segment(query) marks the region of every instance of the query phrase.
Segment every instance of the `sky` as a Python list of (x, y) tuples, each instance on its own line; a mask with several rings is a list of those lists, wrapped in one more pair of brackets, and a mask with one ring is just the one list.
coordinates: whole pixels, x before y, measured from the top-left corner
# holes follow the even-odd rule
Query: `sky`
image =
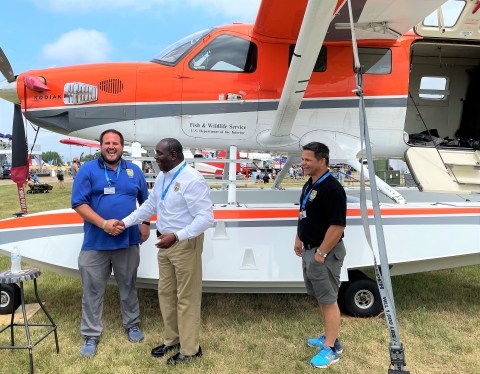
[[(2, 21), (0, 29), (0, 45), (8, 58), (15, 74), (34, 69), (56, 66), (100, 62), (149, 61), (165, 47), (186, 36), (203, 29), (235, 22), (254, 23), (260, 0), (241, 0), (237, 1), (225, 0), (9, 0), (2, 2)], [(89, 153), (89, 148), (64, 145), (58, 141), (67, 137), (41, 129), (37, 141), (43, 151), (57, 151), (67, 162), (82, 152)], [(13, 105), (0, 99), (0, 133), (11, 134), (13, 111)], [(34, 134), (32, 127), (28, 125), (27, 136), (30, 144), (33, 140)], [(448, 24), (449, 9), (444, 9), (444, 15)], [(436, 23), (436, 14), (431, 21)]]
[[(10, 0), (2, 2), (2, 19), (0, 31), (0, 45), (9, 60), (15, 74), (30, 70), (54, 66), (101, 62), (148, 61), (164, 48), (178, 40), (193, 33), (207, 28), (234, 22), (254, 23), (260, 0), (243, 0), (239, 1), (221, 0)], [(89, 148), (64, 145), (58, 141), (68, 137), (40, 129), (36, 144), (40, 145), (43, 152), (56, 151), (68, 161), (84, 152), (89, 154)], [(13, 113), (13, 104), (0, 99), (0, 133), (11, 134)], [(34, 132), (29, 124), (27, 135), (29, 143), (33, 142)]]

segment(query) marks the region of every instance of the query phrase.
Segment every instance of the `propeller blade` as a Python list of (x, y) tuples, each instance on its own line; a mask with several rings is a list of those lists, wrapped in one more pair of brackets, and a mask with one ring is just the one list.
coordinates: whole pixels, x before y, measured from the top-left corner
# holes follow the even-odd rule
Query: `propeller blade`
[(1, 48), (0, 49), (0, 71), (9, 83), (15, 81), (15, 76), (13, 72), (13, 70), (6, 56)]
[(20, 105), (16, 104), (14, 106), (14, 112), (12, 134), (12, 160), (11, 177), (13, 182), (18, 183), (24, 183), (28, 176), (29, 167), (27, 162), (28, 152), (21, 109)]

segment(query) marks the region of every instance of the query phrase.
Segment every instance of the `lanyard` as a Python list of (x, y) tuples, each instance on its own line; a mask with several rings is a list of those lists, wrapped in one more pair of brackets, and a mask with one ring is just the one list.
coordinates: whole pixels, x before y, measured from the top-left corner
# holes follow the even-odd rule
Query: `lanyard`
[(328, 172), (314, 183), (311, 188), (306, 190), (303, 201), (302, 202), (301, 210), (305, 210), (306, 203), (308, 198), (309, 194), (317, 184), (319, 184), (329, 176), (330, 176), (330, 171), (328, 171)]
[(165, 183), (165, 179), (164, 177), (162, 188), (162, 193), (161, 200), (163, 201), (168, 191), (170, 186), (174, 180), (183, 169), (186, 165), (186, 161), (177, 171), (172, 178), (172, 179), (166, 188), (167, 189), (164, 189)]
[(107, 167), (104, 163), (104, 167), (105, 177), (107, 182), (109, 186), (117, 181), (118, 181), (119, 174), (121, 170), (121, 165), (119, 161), (119, 163), (116, 172), (115, 171), (117, 178), (116, 176), (115, 182), (110, 178), (108, 176), (107, 171), (106, 169)]

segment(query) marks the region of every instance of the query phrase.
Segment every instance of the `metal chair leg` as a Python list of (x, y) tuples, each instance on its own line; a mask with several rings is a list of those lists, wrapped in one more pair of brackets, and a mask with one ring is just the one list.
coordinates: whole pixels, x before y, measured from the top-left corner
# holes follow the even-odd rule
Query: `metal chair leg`
[(26, 312), (24, 297), (24, 293), (23, 282), (19, 282), (20, 284), (20, 289), (21, 303), (24, 322), (24, 326), (25, 328), (28, 345), (29, 356), (30, 360), (30, 373), (32, 374), (34, 373), (33, 362), (33, 346), (31, 340)]
[(58, 354), (59, 352), (59, 346), (57, 332), (57, 326), (48, 312), (44, 306), (38, 294), (37, 285), (36, 279), (34, 279), (34, 290), (36, 298), (37, 301), (43, 311), (51, 323), (54, 330), (54, 334), (56, 346), (56, 350)]

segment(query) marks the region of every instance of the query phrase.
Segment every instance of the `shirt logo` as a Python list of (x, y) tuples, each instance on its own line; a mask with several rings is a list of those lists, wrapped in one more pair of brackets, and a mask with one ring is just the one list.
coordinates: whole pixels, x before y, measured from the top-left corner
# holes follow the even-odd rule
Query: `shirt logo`
[(179, 188), (180, 190), (180, 185), (177, 181), (174, 187), (174, 191), (177, 192), (178, 192)]
[(314, 190), (310, 193), (309, 198), (309, 200), (312, 201), (314, 200), (317, 194), (317, 192), (318, 191)]
[(133, 178), (134, 176), (134, 170), (132, 169), (126, 169), (127, 174), (129, 178)]

